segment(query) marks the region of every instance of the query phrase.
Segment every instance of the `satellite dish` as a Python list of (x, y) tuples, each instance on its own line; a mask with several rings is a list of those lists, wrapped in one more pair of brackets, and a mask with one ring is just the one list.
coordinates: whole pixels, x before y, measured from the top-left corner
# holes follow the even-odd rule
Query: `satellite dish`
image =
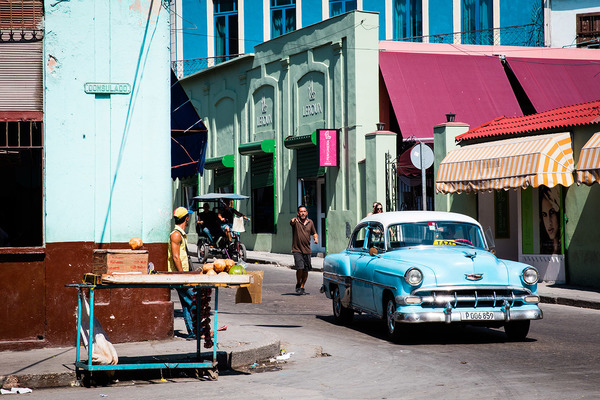
[(429, 168), (433, 164), (434, 158), (433, 152), (430, 147), (423, 143), (418, 143), (411, 149), (410, 158), (412, 163), (416, 168), (421, 169), (421, 168), (425, 169)]

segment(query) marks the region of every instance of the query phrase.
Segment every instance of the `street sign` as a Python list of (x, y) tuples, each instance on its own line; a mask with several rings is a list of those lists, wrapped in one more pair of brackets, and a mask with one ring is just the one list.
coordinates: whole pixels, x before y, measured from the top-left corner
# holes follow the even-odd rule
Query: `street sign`
[(422, 210), (427, 210), (426, 185), (426, 169), (430, 167), (433, 164), (434, 158), (433, 152), (430, 147), (420, 141), (419, 143), (412, 148), (410, 155), (411, 161), (415, 167), (421, 169), (422, 181)]
[(84, 89), (85, 93), (92, 94), (129, 94), (131, 91), (131, 86), (127, 83), (84, 83)]
[(433, 164), (434, 158), (434, 154), (430, 147), (423, 143), (419, 143), (412, 148), (410, 155), (411, 161), (416, 168), (420, 169), (424, 168), (425, 169), (429, 168)]

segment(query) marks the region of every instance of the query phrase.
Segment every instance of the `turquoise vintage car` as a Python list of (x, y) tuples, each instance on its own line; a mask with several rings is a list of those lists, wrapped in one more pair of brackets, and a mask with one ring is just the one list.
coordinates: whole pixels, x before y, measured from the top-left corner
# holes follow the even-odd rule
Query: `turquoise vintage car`
[(402, 324), (428, 323), (471, 324), (493, 327), (503, 327), (510, 340), (523, 340), (529, 332), (530, 321), (543, 318), (537, 293), (538, 271), (530, 265), (499, 259), (491, 252), (480, 224), (470, 217), (457, 213), (417, 211), (402, 211), (375, 214), (360, 221), (352, 233), (348, 246), (344, 251), (325, 257), (322, 290), (332, 301), (334, 318), (337, 323), (350, 323), (355, 312), (372, 314), (385, 320), (388, 334), (393, 341), (401, 338)]

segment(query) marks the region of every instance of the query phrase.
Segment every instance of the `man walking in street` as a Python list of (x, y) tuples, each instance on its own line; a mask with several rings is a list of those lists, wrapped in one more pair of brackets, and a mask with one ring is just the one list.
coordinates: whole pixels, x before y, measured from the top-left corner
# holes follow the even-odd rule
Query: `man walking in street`
[[(173, 214), (175, 221), (175, 227), (169, 236), (168, 245), (168, 272), (181, 272), (190, 271), (190, 264), (187, 252), (187, 237), (186, 230), (189, 225), (190, 220), (190, 216), (193, 211), (189, 211), (184, 207), (178, 207)], [(184, 320), (188, 334), (187, 339), (195, 339), (193, 320), (191, 309), (193, 301), (194, 292), (194, 288), (183, 288), (176, 289), (181, 303)]]
[(307, 209), (304, 205), (300, 205), (297, 210), (297, 217), (291, 219), (290, 223), (293, 235), (292, 242), (292, 253), (294, 257), (294, 268), (296, 271), (296, 293), (301, 294), (306, 294), (304, 287), (308, 277), (308, 272), (312, 269), (311, 260), (311, 250), (310, 245), (312, 236), (315, 242), (318, 243), (318, 236), (313, 221), (309, 219)]

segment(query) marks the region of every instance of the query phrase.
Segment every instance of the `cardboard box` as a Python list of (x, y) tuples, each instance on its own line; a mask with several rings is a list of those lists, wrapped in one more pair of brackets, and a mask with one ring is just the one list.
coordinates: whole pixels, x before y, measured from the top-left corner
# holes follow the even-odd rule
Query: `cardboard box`
[(239, 287), (236, 291), (236, 296), (235, 303), (262, 303), (262, 286), (264, 271), (247, 271), (247, 274), (252, 276), (250, 285), (242, 287)]
[(148, 250), (133, 250), (121, 249), (117, 250), (107, 249), (97, 249), (94, 250), (91, 273), (96, 275), (109, 274), (117, 272), (121, 273), (134, 272), (145, 274), (148, 273)]

